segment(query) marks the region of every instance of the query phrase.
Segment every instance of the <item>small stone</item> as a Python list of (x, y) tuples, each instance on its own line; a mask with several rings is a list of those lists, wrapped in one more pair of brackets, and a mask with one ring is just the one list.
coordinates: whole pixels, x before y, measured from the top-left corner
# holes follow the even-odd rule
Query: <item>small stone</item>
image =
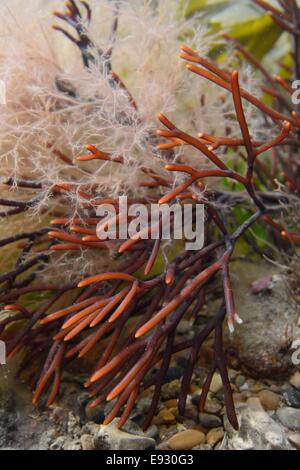
[(164, 409), (160, 411), (156, 418), (156, 424), (173, 424), (176, 420), (174, 415), (171, 411), (167, 409)]
[(256, 383), (252, 385), (250, 389), (252, 393), (256, 394), (257, 393), (258, 393), (263, 390), (263, 385), (261, 383), (257, 382)]
[(284, 394), (284, 396), (288, 405), (294, 408), (300, 408), (300, 391), (298, 390), (294, 387), (293, 386), (289, 386), (286, 390)]
[(266, 276), (264, 277), (259, 279), (255, 281), (251, 284), (251, 289), (252, 293), (257, 295), (258, 294), (265, 290), (269, 290), (272, 285), (273, 280), (273, 276)]
[(246, 382), (246, 378), (242, 375), (238, 375), (235, 380), (235, 384), (238, 388), (242, 387), (245, 383)]
[(166, 401), (162, 404), (167, 408), (169, 409), (172, 408), (176, 408), (178, 403), (178, 400), (176, 399), (171, 399)]
[(87, 434), (83, 434), (80, 439), (81, 445), (83, 451), (90, 451), (95, 450), (94, 441), (94, 440), (92, 436)]
[(217, 416), (212, 414), (206, 413), (199, 413), (199, 422), (204, 428), (208, 429), (212, 429), (218, 427), (220, 427), (222, 424), (222, 419)]
[(137, 408), (141, 411), (144, 412), (148, 410), (150, 405), (151, 405), (151, 398), (149, 397), (144, 397), (140, 399), (137, 404)]
[(263, 409), (263, 407), (259, 398), (255, 397), (250, 397), (249, 399), (248, 397), (247, 403), (248, 407), (252, 409), (253, 410), (258, 411), (262, 411)]
[(206, 437), (206, 440), (209, 445), (213, 447), (224, 438), (224, 432), (223, 428), (216, 428), (209, 431)]
[(190, 394), (193, 395), (198, 393), (199, 391), (199, 387), (196, 386), (198, 385), (192, 384), (190, 386)]
[(291, 377), (290, 382), (290, 384), (297, 389), (300, 390), (300, 372), (298, 371)]
[(291, 430), (298, 431), (300, 431), (300, 410), (290, 407), (284, 407), (278, 410), (277, 411), (277, 415), (280, 421), (283, 425)]
[(234, 403), (245, 403), (247, 399), (248, 398), (246, 393), (244, 392), (240, 393), (233, 393), (233, 399)]
[(220, 374), (216, 373), (213, 376), (210, 387), (210, 391), (215, 394), (223, 388), (222, 380)]
[(289, 442), (298, 450), (300, 450), (300, 433), (295, 433), (293, 434), (289, 434), (288, 437)]
[(155, 440), (146, 436), (142, 431), (139, 431), (139, 434), (132, 434), (118, 429), (117, 426), (119, 419), (115, 418), (109, 425), (103, 425), (99, 426), (99, 430), (97, 434), (94, 438), (94, 445), (96, 450), (140, 450), (155, 449)]
[(278, 385), (274, 384), (271, 384), (269, 388), (272, 392), (277, 393), (281, 393), (282, 391), (282, 387)]
[[(198, 408), (190, 404), (188, 405), (187, 405), (185, 410), (184, 417), (194, 421), (195, 422), (197, 421), (198, 415)], [(177, 407), (176, 409), (172, 409), (173, 415), (174, 413), (176, 417), (180, 417), (179, 412)]]
[(168, 440), (167, 445), (173, 450), (190, 450), (197, 446), (205, 443), (205, 437), (204, 433), (196, 430), (191, 429), (176, 434)]
[(222, 405), (218, 402), (215, 400), (207, 400), (205, 404), (205, 412), (213, 414), (218, 414), (222, 409)]
[(262, 390), (258, 395), (260, 401), (264, 409), (269, 411), (278, 409), (279, 406), (281, 401), (281, 397), (279, 395), (268, 390)]
[(180, 381), (178, 380), (173, 380), (173, 381), (166, 383), (162, 388), (162, 399), (163, 401), (176, 398), (178, 397), (178, 393), (180, 388)]
[(154, 424), (152, 424), (145, 432), (146, 436), (154, 439), (155, 438), (157, 437), (159, 432), (157, 426)]
[(228, 371), (228, 373), (230, 380), (233, 379), (234, 379), (239, 375), (238, 371), (237, 371), (233, 369), (229, 368)]

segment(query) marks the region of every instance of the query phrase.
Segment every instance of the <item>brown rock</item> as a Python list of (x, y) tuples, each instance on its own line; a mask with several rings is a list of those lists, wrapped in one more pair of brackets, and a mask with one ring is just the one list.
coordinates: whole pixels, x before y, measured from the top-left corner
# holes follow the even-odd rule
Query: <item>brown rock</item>
[(173, 450), (190, 450), (197, 446), (205, 443), (205, 435), (201, 432), (196, 430), (190, 429), (192, 430), (187, 430), (176, 434), (169, 439), (167, 443), (169, 447)]
[(166, 401), (162, 404), (167, 408), (169, 409), (172, 408), (176, 408), (178, 403), (177, 399), (171, 399)]
[(300, 450), (300, 433), (292, 433), (294, 434), (289, 434), (288, 437), (289, 442), (298, 450)]
[(206, 437), (207, 442), (210, 446), (214, 447), (216, 444), (222, 440), (224, 436), (224, 432), (223, 428), (216, 428), (211, 430), (210, 430)]
[(258, 395), (260, 401), (262, 405), (265, 410), (276, 410), (279, 406), (281, 401), (281, 397), (277, 394), (269, 390), (262, 390)]
[(290, 380), (290, 384), (292, 385), (299, 390), (300, 390), (300, 372), (298, 371), (294, 373)]
[(198, 392), (199, 391), (199, 387), (197, 385), (193, 384), (191, 384), (190, 389), (190, 394), (192, 394), (192, 395)]
[(164, 409), (159, 412), (159, 413), (156, 420), (156, 424), (173, 424), (176, 420), (174, 415), (171, 411), (167, 409)]
[(234, 403), (245, 403), (248, 397), (247, 397), (246, 393), (242, 392), (243, 393), (233, 393), (233, 397)]

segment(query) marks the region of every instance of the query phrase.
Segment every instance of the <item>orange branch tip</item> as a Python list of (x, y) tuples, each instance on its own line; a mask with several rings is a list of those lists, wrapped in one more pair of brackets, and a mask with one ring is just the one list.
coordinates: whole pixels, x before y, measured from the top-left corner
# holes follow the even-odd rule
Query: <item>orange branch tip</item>
[(111, 273), (106, 273), (98, 275), (93, 276), (82, 281), (78, 284), (78, 288), (85, 287), (94, 283), (102, 282), (106, 281), (115, 280), (120, 280), (132, 282), (136, 281), (135, 277), (129, 274), (117, 272), (109, 272)]

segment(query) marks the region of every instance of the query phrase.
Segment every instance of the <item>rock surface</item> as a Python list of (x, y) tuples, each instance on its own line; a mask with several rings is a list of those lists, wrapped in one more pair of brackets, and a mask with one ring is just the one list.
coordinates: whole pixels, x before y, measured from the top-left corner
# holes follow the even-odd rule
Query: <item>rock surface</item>
[(291, 450), (292, 447), (287, 438), (283, 427), (272, 419), (264, 410), (255, 410), (244, 405), (240, 407), (238, 414), (238, 418), (240, 425), (239, 431), (235, 431), (231, 426), (226, 417), (225, 422), (226, 437), (224, 445), (222, 448), (230, 450)]
[(156, 444), (154, 439), (148, 437), (140, 431), (138, 434), (133, 434), (117, 428), (118, 419), (115, 419), (111, 424), (107, 425), (100, 425), (99, 430), (97, 434), (94, 438), (94, 445), (96, 450), (141, 450), (154, 449)]
[(277, 411), (277, 415), (280, 422), (286, 427), (291, 430), (296, 431), (300, 431), (300, 410), (290, 407), (283, 407)]
[(251, 293), (251, 284), (259, 278), (270, 275), (270, 264), (259, 264), (242, 261), (234, 263), (232, 270), (232, 278), (235, 291), (240, 293), (236, 298), (236, 302), (238, 314), (243, 319), (243, 324), (237, 326), (233, 335), (227, 332), (225, 342), (229, 360), (234, 368), (243, 370), (246, 374), (260, 378), (286, 377), (290, 373), (292, 366), (289, 345), (296, 335), (298, 308), (293, 302), (287, 290), (286, 280), (281, 276), (275, 273), (272, 277), (272, 281), (267, 289), (257, 294)]
[(288, 435), (288, 439), (293, 446), (298, 450), (300, 450), (300, 433), (293, 433), (295, 434), (290, 434)]

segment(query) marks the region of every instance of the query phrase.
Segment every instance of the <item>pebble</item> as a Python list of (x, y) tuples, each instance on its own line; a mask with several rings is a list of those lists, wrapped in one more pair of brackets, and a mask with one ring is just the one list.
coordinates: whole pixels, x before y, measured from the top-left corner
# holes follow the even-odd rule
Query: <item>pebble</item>
[[(196, 386), (198, 385), (192, 384), (190, 386), (190, 394), (193, 395), (198, 393), (199, 391), (199, 387)], [(200, 392), (201, 394), (201, 389)]]
[(160, 411), (156, 418), (156, 423), (154, 424), (173, 424), (176, 420), (174, 415), (171, 411), (167, 409), (164, 409)]
[(284, 396), (286, 400), (288, 405), (294, 408), (300, 408), (300, 391), (295, 388), (296, 387), (290, 386), (285, 390)]
[(224, 438), (224, 432), (223, 428), (216, 428), (209, 431), (206, 437), (206, 440), (209, 445), (213, 447)]
[(242, 375), (238, 375), (235, 380), (235, 384), (238, 388), (242, 387), (245, 383), (246, 382), (246, 378)]
[[(185, 410), (184, 417), (185, 417), (194, 421), (194, 422), (197, 421), (198, 415), (198, 408), (192, 405), (187, 405)], [(177, 409), (176, 407), (176, 417), (179, 417), (178, 407)], [(174, 409), (172, 411), (175, 415), (175, 411)]]
[(96, 436), (94, 436), (94, 445), (96, 450), (138, 450), (155, 449), (155, 440), (146, 436), (142, 431), (138, 430), (139, 434), (132, 434), (123, 430), (118, 430), (117, 425), (120, 420), (116, 418), (108, 425), (100, 425), (99, 430)]
[(94, 441), (93, 437), (92, 436), (87, 434), (83, 434), (80, 439), (82, 451), (90, 451), (95, 450)]
[(220, 374), (216, 373), (213, 376), (212, 381), (210, 387), (210, 391), (215, 394), (223, 388), (222, 380)]
[(283, 425), (291, 430), (298, 431), (300, 431), (300, 410), (290, 407), (284, 407), (278, 410), (277, 409), (277, 414), (278, 418)]
[(290, 384), (297, 389), (300, 390), (300, 373), (298, 370), (290, 379)]
[(202, 432), (195, 430), (191, 429), (178, 433), (173, 436), (168, 440), (167, 445), (173, 450), (190, 450), (197, 446), (205, 443), (205, 436)]
[(144, 397), (140, 399), (137, 404), (137, 408), (143, 412), (146, 412), (149, 408), (151, 404), (151, 400), (152, 401), (150, 397)]
[(292, 433), (294, 434), (289, 434), (288, 437), (289, 442), (298, 450), (300, 450), (300, 433)]
[(176, 399), (171, 399), (166, 401), (162, 404), (167, 408), (169, 409), (172, 408), (176, 408), (178, 403), (178, 400)]
[(178, 380), (174, 380), (170, 382), (165, 384), (162, 388), (162, 400), (165, 401), (171, 399), (178, 398), (178, 394), (180, 387), (180, 381)]
[(260, 401), (264, 409), (267, 410), (271, 411), (273, 410), (277, 410), (279, 406), (281, 401), (281, 397), (277, 394), (271, 391), (267, 390), (262, 390), (258, 395)]
[(248, 393), (244, 392), (240, 392), (242, 393), (233, 393), (233, 399), (234, 403), (245, 403), (248, 397)]
[(250, 389), (252, 393), (258, 393), (263, 390), (263, 385), (260, 383), (258, 382), (251, 386), (251, 389)]
[(199, 413), (199, 422), (204, 428), (208, 429), (212, 429), (218, 427), (220, 427), (222, 424), (222, 419), (217, 416), (212, 414), (206, 413)]
[(222, 409), (222, 405), (218, 402), (214, 400), (207, 400), (205, 404), (205, 411), (208, 413), (214, 414), (218, 414)]
[(282, 391), (282, 387), (280, 385), (274, 384), (267, 384), (269, 385), (269, 389), (275, 393), (281, 393)]

